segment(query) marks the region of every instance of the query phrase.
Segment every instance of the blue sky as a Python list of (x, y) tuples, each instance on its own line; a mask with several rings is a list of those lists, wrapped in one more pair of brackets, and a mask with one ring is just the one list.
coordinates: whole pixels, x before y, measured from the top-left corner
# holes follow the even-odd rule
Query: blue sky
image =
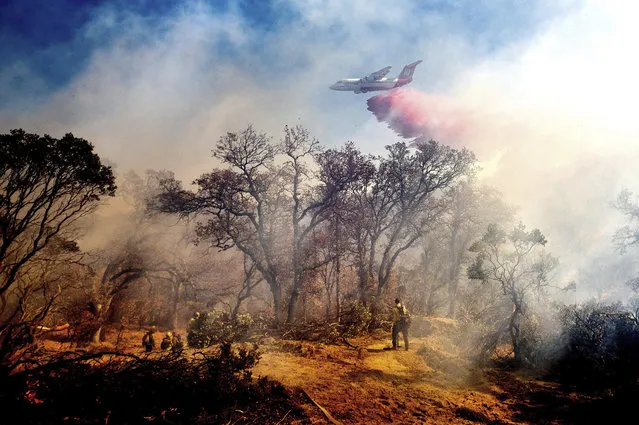
[[(276, 34), (285, 32), (293, 26), (301, 25), (305, 33), (299, 39), (300, 45), (307, 45), (310, 51), (318, 41), (335, 49), (353, 49), (352, 40), (348, 36), (350, 25), (360, 24), (339, 19), (327, 23), (304, 18), (302, 5), (280, 0), (212, 0), (208, 2), (159, 1), (47, 0), (9, 1), (0, 4), (0, 75), (4, 75), (2, 83), (13, 88), (0, 90), (0, 108), (10, 107), (12, 96), (40, 97), (64, 87), (86, 68), (94, 52), (107, 47), (118, 41), (127, 30), (127, 22), (132, 16), (145, 22), (145, 29), (128, 42), (152, 43), (155, 38), (164, 36), (170, 23), (195, 4), (204, 4), (210, 14), (222, 16), (231, 12), (241, 16), (249, 38), (243, 46), (230, 46), (220, 39), (218, 48), (226, 55), (256, 68), (257, 72), (295, 74), (299, 69), (311, 65), (304, 58), (278, 55)], [(411, 20), (421, 25), (398, 26), (395, 22), (387, 22), (385, 13), (365, 17), (364, 26), (382, 42), (390, 36), (401, 36), (408, 44), (433, 35), (444, 25), (476, 49), (478, 55), (488, 54), (520, 39), (532, 36), (550, 17), (559, 12), (559, 8), (545, 9), (535, 2), (505, 1), (482, 2), (467, 0), (463, 1), (429, 1), (416, 3)], [(113, 20), (98, 31), (91, 31), (92, 25), (106, 14), (113, 14)], [(386, 63), (383, 52), (390, 47), (382, 45), (378, 53), (380, 65)], [(434, 29), (424, 17), (437, 21)], [(386, 7), (393, 8), (390, 1)]]

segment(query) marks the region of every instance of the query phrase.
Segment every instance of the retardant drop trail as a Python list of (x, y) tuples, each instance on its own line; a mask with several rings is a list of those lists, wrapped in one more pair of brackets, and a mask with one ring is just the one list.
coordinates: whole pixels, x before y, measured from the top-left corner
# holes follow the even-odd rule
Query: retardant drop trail
[(442, 97), (426, 94), (417, 90), (408, 88), (378, 95), (367, 100), (368, 110), (374, 114), (378, 121), (387, 123), (390, 128), (403, 138), (414, 138), (422, 136), (428, 138), (436, 139), (446, 143), (457, 142), (466, 126), (467, 114), (452, 105)]

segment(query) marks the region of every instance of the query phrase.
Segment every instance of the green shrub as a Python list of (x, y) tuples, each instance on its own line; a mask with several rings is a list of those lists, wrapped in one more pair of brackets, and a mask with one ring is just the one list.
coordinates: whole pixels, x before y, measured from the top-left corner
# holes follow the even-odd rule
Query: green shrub
[(341, 334), (345, 337), (354, 337), (362, 334), (369, 329), (370, 326), (373, 319), (373, 315), (368, 307), (359, 302), (355, 302), (346, 309), (346, 313), (342, 316), (341, 325), (342, 325)]
[(371, 314), (369, 309), (361, 303), (354, 303), (345, 307), (341, 315), (339, 322), (331, 322), (324, 320), (304, 322), (298, 322), (287, 326), (283, 329), (281, 336), (286, 339), (291, 339), (321, 342), (331, 344), (342, 343), (344, 338), (350, 338), (355, 337), (367, 332), (369, 326), (371, 321)]
[(199, 317), (191, 319), (187, 335), (187, 342), (190, 347), (198, 348), (202, 348), (221, 343), (227, 343), (245, 340), (254, 321), (248, 313), (244, 314), (240, 313), (234, 318), (229, 314), (225, 312), (215, 310), (211, 312), (202, 314)]

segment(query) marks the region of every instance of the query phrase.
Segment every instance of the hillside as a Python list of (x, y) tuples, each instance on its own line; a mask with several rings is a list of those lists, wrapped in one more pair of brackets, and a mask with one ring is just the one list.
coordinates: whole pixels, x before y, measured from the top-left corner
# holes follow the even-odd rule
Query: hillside
[[(253, 370), (253, 377), (266, 377), (279, 382), (284, 386), (293, 406), (299, 407), (295, 414), (278, 413), (279, 417), (269, 419), (270, 424), (386, 424), (391, 423), (414, 424), (568, 424), (599, 423), (622, 413), (598, 399), (565, 391), (556, 385), (519, 372), (495, 368), (476, 369), (460, 347), (465, 332), (453, 320), (438, 318), (429, 318), (416, 321), (410, 341), (410, 350), (390, 350), (390, 335), (382, 331), (349, 341), (355, 348), (344, 345), (333, 345), (268, 337), (260, 341), (261, 359)], [(139, 342), (143, 334), (142, 330), (126, 330), (120, 336), (118, 348), (136, 354), (143, 354)], [(229, 424), (252, 423), (254, 413), (236, 409), (228, 420)], [(113, 330), (106, 333), (107, 341), (95, 349), (114, 349), (117, 335)], [(42, 343), (47, 349), (58, 350), (71, 348), (65, 343), (48, 340)], [(184, 355), (191, 356), (199, 351), (187, 349)]]
[[(382, 334), (351, 341), (359, 350), (343, 346), (331, 346), (304, 342), (271, 340), (263, 346), (264, 354), (254, 373), (277, 380), (289, 388), (301, 388), (339, 423), (348, 424), (482, 424), (599, 423), (591, 399), (562, 391), (556, 385), (512, 372), (495, 369), (475, 370), (453, 342), (460, 335), (456, 323), (447, 319), (426, 319), (425, 327), (428, 335), (410, 338), (410, 351), (404, 351), (402, 346), (396, 351), (390, 350), (390, 336)], [(312, 424), (331, 423), (316, 405), (304, 405)]]

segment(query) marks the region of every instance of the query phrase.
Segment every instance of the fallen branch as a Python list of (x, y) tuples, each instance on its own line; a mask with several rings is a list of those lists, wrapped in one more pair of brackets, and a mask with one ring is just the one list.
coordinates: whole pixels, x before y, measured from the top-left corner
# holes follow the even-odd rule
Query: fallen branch
[(278, 421), (276, 425), (277, 425), (281, 424), (291, 411), (292, 410), (289, 410), (280, 421)]
[(361, 347), (359, 346), (360, 345), (356, 346), (352, 344), (347, 340), (345, 336), (341, 335), (341, 338), (345, 344), (351, 348), (357, 350)]
[(35, 327), (35, 331), (42, 333), (53, 332), (65, 330), (69, 328), (70, 327), (69, 323), (64, 323), (66, 324), (51, 327), (47, 327), (43, 326), (40, 325)]
[(337, 425), (341, 425), (341, 423), (334, 418), (332, 416), (329, 412), (312, 398), (310, 396), (304, 389), (301, 389), (302, 393), (315, 405), (320, 409), (325, 416), (332, 424)]

